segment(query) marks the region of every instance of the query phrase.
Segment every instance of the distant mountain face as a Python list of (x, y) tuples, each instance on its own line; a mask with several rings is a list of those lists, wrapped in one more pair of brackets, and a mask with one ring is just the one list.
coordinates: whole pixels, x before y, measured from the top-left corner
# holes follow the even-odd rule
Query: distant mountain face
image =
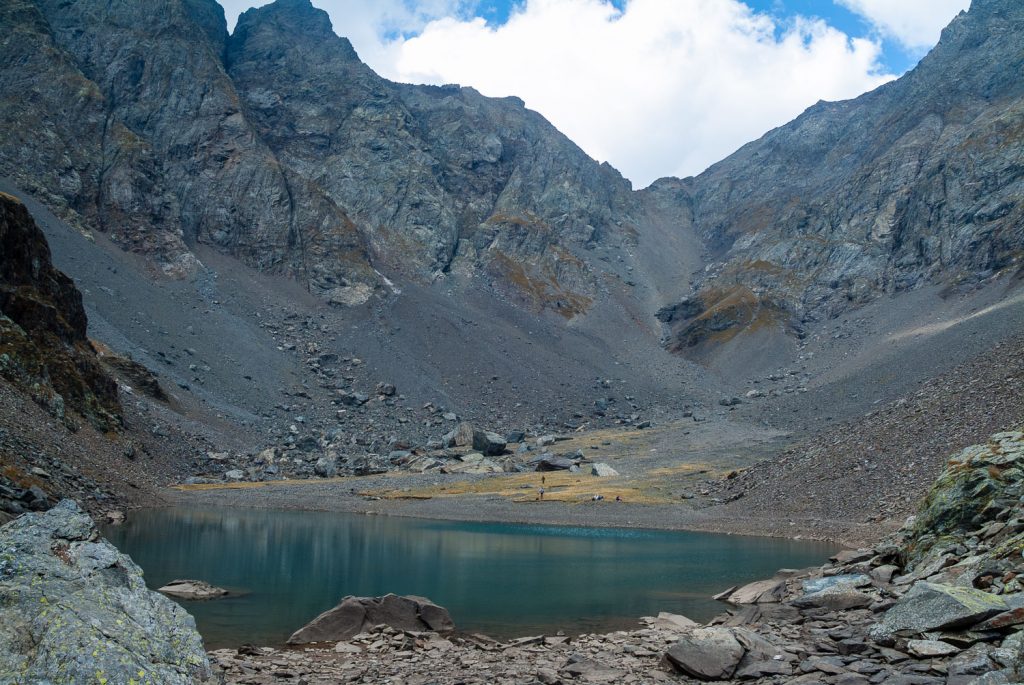
[[(519, 100), (486, 98), (469, 88), (392, 84), (373, 73), (309, 0), (284, 0), (244, 13), (231, 36), (215, 0), (9, 0), (0, 6), (0, 58), (7, 67), (0, 74), (0, 172), (79, 226), (104, 231), (120, 245), (150, 256), (172, 275), (195, 269), (194, 246), (208, 244), (257, 268), (290, 275), (326, 300), (341, 304), (362, 304), (383, 281), (379, 273), (425, 282), (478, 276), (536, 309), (550, 309), (571, 318), (587, 312), (598, 298), (624, 292), (634, 305), (668, 324), (670, 348), (685, 351), (730, 340), (742, 332), (765, 327), (797, 334), (807, 322), (824, 319), (886, 294), (937, 281), (955, 289), (1018, 268), (1024, 242), (1024, 77), (1024, 6), (1016, 0), (979, 0), (947, 28), (938, 47), (911, 73), (855, 100), (817, 105), (693, 179), (664, 179), (637, 193), (611, 166), (599, 165)], [(695, 265), (690, 298), (676, 300)]]
[(292, 274), (316, 293), (346, 304), (364, 300), (378, 280), (375, 268), (425, 281), (455, 270), (489, 274), (538, 303), (572, 316), (585, 308), (594, 279), (575, 253), (597, 242), (619, 244), (633, 237), (631, 187), (615, 170), (595, 162), (518, 99), (486, 99), (469, 88), (401, 86), (380, 78), (359, 60), (348, 41), (335, 35), (326, 14), (305, 0), (283, 0), (245, 13), (229, 38), (221, 7), (213, 0), (78, 0), (13, 0), (0, 9), (0, 22), (12, 36), (0, 46), (5, 63), (23, 65), (0, 74), (0, 123), (18, 133), (0, 142), (0, 171), (83, 226), (103, 230), (123, 246), (156, 257), (168, 272), (186, 273), (194, 264), (190, 246), (208, 243), (257, 267)]
[(969, 13), (959, 15), (943, 33), (940, 44), (909, 74), (855, 100), (815, 105), (794, 121), (765, 135), (694, 179), (659, 181), (644, 193), (663, 202), (667, 196), (686, 207), (689, 222), (707, 247), (708, 266), (696, 281), (696, 295), (660, 314), (673, 328), (672, 346), (680, 350), (727, 338), (746, 327), (781, 323), (793, 326), (833, 316), (876, 297), (934, 281), (954, 288), (1020, 269), (1024, 252), (1024, 4), (1016, 0), (975, 0)]

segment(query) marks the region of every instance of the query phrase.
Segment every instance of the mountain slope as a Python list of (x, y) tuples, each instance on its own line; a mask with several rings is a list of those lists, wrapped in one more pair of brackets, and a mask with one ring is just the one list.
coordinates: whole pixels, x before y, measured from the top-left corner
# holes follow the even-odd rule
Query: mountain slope
[(647, 193), (657, 198), (674, 192), (692, 217), (692, 225), (705, 242), (710, 263), (696, 283), (697, 297), (673, 315), (667, 311), (675, 349), (693, 351), (753, 325), (785, 322), (797, 329), (808, 322), (830, 318), (878, 297), (935, 282), (950, 287), (971, 286), (1020, 267), (1024, 232), (1024, 6), (1012, 0), (977, 0), (944, 31), (939, 45), (905, 76), (854, 100), (816, 105), (792, 122), (747, 145), (696, 178), (659, 180)]
[(0, 23), (9, 33), (2, 45), (6, 62), (22, 65), (0, 75), (0, 124), (21, 132), (0, 145), (0, 173), (35, 193), (74, 224), (108, 233), (117, 244), (153, 257), (167, 273), (180, 276), (196, 272), (195, 245), (208, 243), (256, 268), (291, 275), (313, 292), (338, 304), (361, 304), (383, 283), (380, 271), (426, 283), (454, 270), (469, 276), (483, 274), (531, 308), (556, 310), (568, 319), (587, 310), (598, 283), (584, 252), (598, 244), (616, 247), (635, 239), (634, 202), (629, 183), (609, 166), (599, 165), (518, 99), (486, 99), (470, 89), (404, 86), (381, 79), (359, 60), (348, 41), (335, 35), (326, 14), (305, 0), (282, 0), (243, 15), (233, 36), (228, 35), (222, 9), (213, 0), (99, 1), (18, 0), (6, 4)]

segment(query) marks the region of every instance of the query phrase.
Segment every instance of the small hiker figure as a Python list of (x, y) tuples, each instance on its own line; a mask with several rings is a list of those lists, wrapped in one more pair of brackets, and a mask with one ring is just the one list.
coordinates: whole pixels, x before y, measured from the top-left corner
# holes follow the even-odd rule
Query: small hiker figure
[(545, 493), (545, 489), (542, 486), (539, 490), (539, 495), (538, 499), (543, 501), (543, 497)]
[(621, 502), (623, 501), (620, 495), (617, 495), (615, 501), (617, 502)]

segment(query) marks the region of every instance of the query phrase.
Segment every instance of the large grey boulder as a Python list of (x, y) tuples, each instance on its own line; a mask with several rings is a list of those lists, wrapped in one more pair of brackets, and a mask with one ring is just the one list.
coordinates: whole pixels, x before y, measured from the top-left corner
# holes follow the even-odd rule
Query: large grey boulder
[(684, 636), (667, 651), (666, 656), (669, 662), (682, 673), (703, 680), (724, 680), (730, 678), (735, 672), (746, 651), (730, 629), (721, 627), (698, 628)]
[(502, 454), (506, 450), (507, 443), (504, 438), (494, 432), (478, 430), (473, 432), (472, 443), (473, 449), (478, 450), (485, 456), (494, 456)]
[(951, 629), (968, 627), (1007, 610), (1007, 604), (1001, 597), (975, 589), (924, 582), (917, 582), (897, 604), (887, 611), (882, 621), (871, 628), (872, 638), (883, 639), (896, 635), (907, 636), (939, 629)]
[(462, 422), (454, 429), (442, 437), (442, 443), (445, 448), (462, 447), (472, 446), (474, 442), (474, 437), (476, 432), (471, 424), (467, 422)]
[(453, 630), (455, 626), (447, 610), (422, 597), (389, 594), (382, 597), (346, 597), (335, 607), (321, 614), (289, 637), (288, 644), (306, 644), (315, 642), (347, 640), (377, 625), (387, 625), (400, 630), (441, 632)]
[(324, 456), (318, 459), (314, 467), (314, 473), (318, 476), (326, 478), (334, 478), (337, 474), (337, 464), (335, 458)]
[(0, 528), (0, 682), (38, 683), (147, 682), (185, 685), (212, 679), (209, 662), (192, 617), (174, 602), (146, 588), (140, 568), (100, 536), (89, 516), (68, 499), (47, 512), (26, 514)]

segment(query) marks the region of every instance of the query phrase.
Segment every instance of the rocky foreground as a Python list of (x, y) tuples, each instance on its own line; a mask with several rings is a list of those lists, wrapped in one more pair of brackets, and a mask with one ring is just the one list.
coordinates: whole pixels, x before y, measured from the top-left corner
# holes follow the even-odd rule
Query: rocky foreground
[(970, 447), (954, 457), (929, 494), (916, 518), (892, 537), (871, 548), (840, 553), (828, 565), (804, 571), (782, 570), (776, 577), (722, 593), (734, 607), (705, 627), (670, 614), (645, 620), (645, 628), (602, 635), (527, 637), (502, 644), (480, 636), (407, 631), (379, 625), (347, 640), (292, 650), (247, 647), (212, 652), (210, 662), (227, 683), (387, 683), (398, 684), (623, 682), (628, 683), (709, 681), (849, 685), (888, 683), (908, 685), (958, 685), (1020, 682), (1024, 673), (1024, 590), (1018, 577), (1024, 570), (1024, 507), (1020, 501), (1024, 483), (1024, 432), (995, 434), (988, 444)]

